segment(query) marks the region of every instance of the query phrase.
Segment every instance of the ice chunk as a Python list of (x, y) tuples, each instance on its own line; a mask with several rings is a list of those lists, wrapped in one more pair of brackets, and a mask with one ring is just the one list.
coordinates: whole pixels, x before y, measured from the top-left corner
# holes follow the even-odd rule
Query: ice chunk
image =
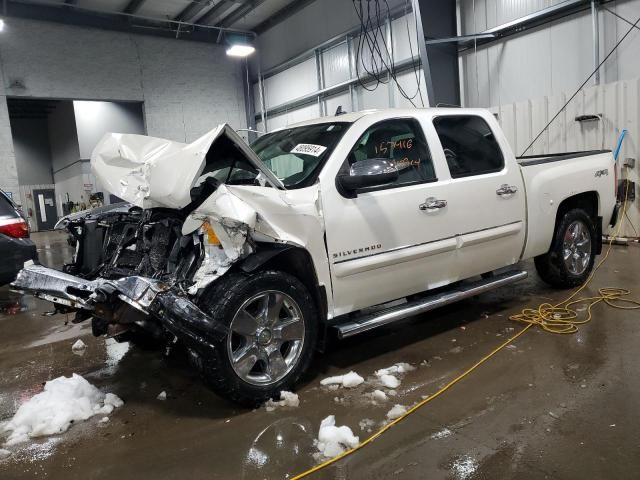
[(371, 394), (372, 399), (379, 402), (383, 402), (388, 400), (388, 397), (386, 393), (381, 390), (377, 389), (376, 388)]
[(335, 385), (342, 386), (346, 388), (353, 388), (363, 383), (365, 379), (353, 371), (351, 371), (344, 375), (340, 375), (326, 378), (321, 380), (320, 384), (325, 386), (330, 385)]
[(11, 455), (11, 452), (8, 450), (0, 448), (0, 461), (1, 461), (7, 458)]
[(85, 353), (87, 346), (81, 339), (78, 339), (72, 346), (72, 352), (77, 355), (81, 356)]
[(265, 403), (266, 411), (272, 411), (279, 407), (298, 407), (300, 403), (298, 395), (294, 393), (287, 391), (280, 391), (280, 401), (275, 401), (270, 399)]
[(355, 436), (350, 428), (346, 426), (335, 427), (335, 415), (330, 415), (321, 422), (318, 438), (315, 443), (322, 457), (328, 458), (332, 458), (342, 453), (347, 449), (354, 448), (359, 444), (359, 437)]
[(402, 374), (415, 370), (415, 367), (407, 363), (403, 362), (399, 362), (390, 367), (378, 370), (374, 374), (379, 377), (383, 375)]
[(108, 397), (81, 376), (74, 374), (70, 377), (59, 377), (46, 383), (43, 392), (37, 394), (20, 406), (11, 420), (2, 429), (10, 434), (5, 445), (12, 445), (26, 441), (30, 438), (61, 433), (66, 431), (73, 422), (84, 421), (98, 413), (109, 413), (117, 406), (124, 404), (115, 394)]
[(407, 412), (407, 408), (401, 405), (397, 404), (388, 411), (386, 415), (387, 419), (392, 420), (399, 418)]
[(378, 377), (382, 385), (387, 388), (393, 389), (397, 388), (400, 384), (400, 380), (396, 377), (392, 375), (388, 374), (384, 374)]
[(365, 418), (359, 422), (359, 426), (362, 431), (366, 430), (367, 432), (371, 432), (371, 430), (375, 425), (375, 421), (371, 419)]
[(158, 400), (165, 401), (167, 399), (167, 395), (166, 391), (163, 391), (159, 393), (157, 397)]
[(107, 366), (111, 367), (115, 367), (130, 349), (130, 345), (129, 342), (118, 342), (112, 338), (107, 338), (105, 342), (107, 358), (106, 360)]

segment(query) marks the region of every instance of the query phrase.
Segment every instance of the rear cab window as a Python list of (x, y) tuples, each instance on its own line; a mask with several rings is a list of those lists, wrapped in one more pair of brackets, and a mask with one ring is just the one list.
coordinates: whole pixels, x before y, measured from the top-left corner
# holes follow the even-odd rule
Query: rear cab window
[(497, 172), (501, 171), (505, 164), (502, 151), (489, 125), (482, 117), (475, 115), (447, 115), (434, 117), (433, 124), (443, 149), (452, 179)]
[(0, 192), (0, 217), (17, 217), (18, 215), (13, 204), (9, 199), (4, 193)]
[(381, 159), (392, 160), (399, 172), (398, 180), (391, 184), (363, 189), (363, 192), (397, 187), (435, 181), (437, 180), (431, 156), (422, 128), (417, 120), (410, 118), (385, 120), (377, 123), (368, 128), (355, 144), (348, 156), (347, 160), (340, 173), (347, 173), (350, 167), (357, 162), (367, 159)]

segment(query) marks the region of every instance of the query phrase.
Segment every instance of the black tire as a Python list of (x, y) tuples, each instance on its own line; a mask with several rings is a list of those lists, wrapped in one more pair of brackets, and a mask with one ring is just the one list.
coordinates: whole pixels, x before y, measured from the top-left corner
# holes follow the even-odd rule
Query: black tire
[[(556, 288), (570, 288), (578, 286), (584, 283), (593, 269), (597, 242), (597, 229), (592, 218), (582, 209), (577, 208), (565, 212), (559, 219), (555, 229), (552, 243), (549, 252), (534, 259), (537, 272), (543, 281)], [(576, 222), (583, 224), (585, 233), (589, 235), (590, 243), (590, 251), (586, 268), (578, 273), (570, 271), (563, 258), (564, 242), (565, 236), (569, 227)]]
[(304, 340), (297, 360), (291, 370), (277, 382), (267, 385), (257, 385), (249, 383), (236, 374), (230, 358), (227, 340), (215, 343), (213, 350), (191, 352), (191, 361), (198, 366), (207, 385), (224, 398), (248, 408), (254, 408), (269, 399), (278, 397), (282, 390), (293, 390), (296, 384), (308, 368), (314, 353), (318, 336), (319, 321), (315, 302), (306, 288), (297, 278), (287, 273), (276, 271), (260, 271), (253, 274), (230, 273), (213, 284), (211, 288), (204, 292), (199, 303), (201, 308), (214, 318), (229, 326), (236, 314), (245, 302), (261, 292), (276, 291), (284, 293), (293, 299), (299, 308), (304, 324)]

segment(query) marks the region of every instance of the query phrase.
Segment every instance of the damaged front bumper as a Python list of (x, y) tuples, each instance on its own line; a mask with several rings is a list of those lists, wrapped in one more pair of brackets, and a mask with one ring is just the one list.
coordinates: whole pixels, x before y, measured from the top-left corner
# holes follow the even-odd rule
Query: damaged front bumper
[(163, 282), (139, 276), (124, 277), (116, 280), (97, 279), (90, 281), (61, 272), (41, 265), (31, 264), (24, 267), (11, 285), (14, 289), (27, 293), (56, 304), (57, 309), (68, 312), (75, 310), (81, 312), (80, 319), (93, 317), (108, 325), (128, 325), (132, 323), (140, 324), (154, 319), (175, 337), (194, 347), (213, 348), (213, 344), (226, 338), (229, 330), (226, 326), (203, 311), (184, 293)]

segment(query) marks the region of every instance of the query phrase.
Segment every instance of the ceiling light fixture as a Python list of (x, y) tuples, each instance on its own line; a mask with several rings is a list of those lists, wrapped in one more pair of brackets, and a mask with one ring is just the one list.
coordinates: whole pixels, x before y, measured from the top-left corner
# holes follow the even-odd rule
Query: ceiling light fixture
[(255, 52), (255, 47), (253, 46), (251, 41), (248, 37), (240, 35), (226, 35), (226, 40), (228, 45), (226, 51), (227, 55), (231, 56), (240, 57), (246, 57), (251, 54)]
[(0, 19), (0, 32), (2, 32), (3, 31), (5, 27), (5, 23), (3, 19)]

